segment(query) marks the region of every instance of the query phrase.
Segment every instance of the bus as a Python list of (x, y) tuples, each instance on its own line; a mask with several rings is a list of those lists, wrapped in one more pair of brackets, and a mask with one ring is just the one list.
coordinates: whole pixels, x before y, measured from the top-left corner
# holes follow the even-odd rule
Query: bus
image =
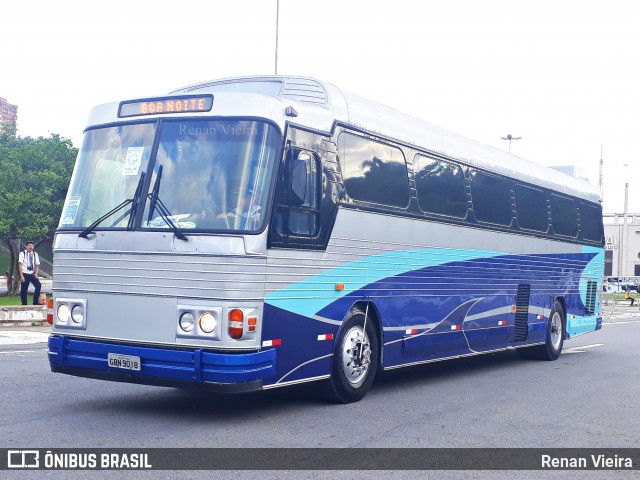
[(473, 141), (316, 79), (288, 76), (254, 76), (211, 81), (187, 86), (164, 95), (103, 104), (92, 108), (54, 240), (53, 328), (47, 345), (51, 371), (105, 380), (229, 392), (247, 392), (317, 381), (332, 401), (346, 403), (362, 400), (380, 371), (513, 349), (525, 357), (557, 360), (565, 340), (600, 329), (604, 255), (602, 214), (598, 191), (586, 181)]

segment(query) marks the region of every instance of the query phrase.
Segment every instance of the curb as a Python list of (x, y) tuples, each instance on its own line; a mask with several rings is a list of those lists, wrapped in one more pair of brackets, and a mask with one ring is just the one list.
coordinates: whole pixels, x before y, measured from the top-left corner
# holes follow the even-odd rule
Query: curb
[(51, 326), (45, 321), (40, 321), (36, 322), (36, 321), (31, 322), (23, 321), (6, 321), (2, 320), (4, 321), (0, 321), (0, 328), (22, 327), (44, 327)]
[(18, 326), (32, 326), (49, 325), (46, 321), (46, 316), (47, 314), (46, 307), (42, 305), (29, 305), (25, 306), (4, 306), (0, 307), (0, 326), (9, 326), (13, 327)]

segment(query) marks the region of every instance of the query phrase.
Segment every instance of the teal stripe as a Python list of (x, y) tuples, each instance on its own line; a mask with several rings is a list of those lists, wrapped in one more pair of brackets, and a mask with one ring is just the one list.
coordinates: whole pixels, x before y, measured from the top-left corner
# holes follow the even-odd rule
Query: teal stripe
[[(368, 285), (386, 278), (428, 267), (438, 266), (454, 262), (466, 261), (481, 258), (492, 258), (506, 254), (502, 252), (479, 250), (420, 249), (418, 250), (396, 251), (375, 255), (344, 264), (339, 267), (332, 268), (271, 293), (266, 296), (265, 303), (305, 316), (310, 317), (335, 301)], [(335, 283), (342, 283), (345, 287), (343, 291), (335, 291)]]

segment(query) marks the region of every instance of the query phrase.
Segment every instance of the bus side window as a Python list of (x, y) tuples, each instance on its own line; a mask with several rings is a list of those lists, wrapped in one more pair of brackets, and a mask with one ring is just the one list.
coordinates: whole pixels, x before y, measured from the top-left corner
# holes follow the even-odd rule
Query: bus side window
[(604, 234), (602, 220), (602, 208), (598, 205), (589, 205), (582, 203), (580, 205), (580, 235), (583, 240), (602, 243)]
[(548, 202), (547, 196), (543, 190), (523, 185), (518, 183), (515, 188), (516, 217), (519, 227), (523, 229), (544, 233), (548, 232), (549, 220)]
[(471, 190), (474, 215), (477, 221), (487, 223), (509, 227), (512, 222), (512, 185), (510, 180), (500, 176), (482, 172), (475, 170), (471, 170)]
[(551, 210), (552, 226), (555, 234), (573, 238), (577, 237), (578, 231), (578, 202), (571, 198), (561, 196), (553, 194), (551, 196)]

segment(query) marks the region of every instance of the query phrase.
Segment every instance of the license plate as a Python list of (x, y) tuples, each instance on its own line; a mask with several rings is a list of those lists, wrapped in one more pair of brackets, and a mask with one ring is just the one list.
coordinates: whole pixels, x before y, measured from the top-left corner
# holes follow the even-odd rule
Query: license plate
[(108, 363), (110, 367), (129, 370), (140, 371), (141, 369), (141, 364), (140, 357), (136, 356), (124, 355), (120, 354), (108, 353)]

